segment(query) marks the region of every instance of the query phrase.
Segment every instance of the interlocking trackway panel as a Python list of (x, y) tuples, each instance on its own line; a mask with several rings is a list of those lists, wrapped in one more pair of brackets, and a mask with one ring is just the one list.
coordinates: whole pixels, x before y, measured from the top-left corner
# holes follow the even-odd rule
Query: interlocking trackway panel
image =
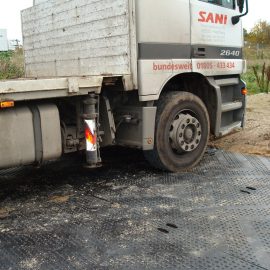
[(104, 168), (90, 172), (81, 168), (78, 162), (71, 160), (50, 164), (40, 169), (27, 168), (10, 170), (0, 173), (0, 269), (169, 269), (270, 269), (270, 159), (247, 156), (219, 151), (209, 151), (201, 165), (191, 172), (176, 174), (163, 173), (150, 169), (138, 151), (112, 150), (107, 159)]

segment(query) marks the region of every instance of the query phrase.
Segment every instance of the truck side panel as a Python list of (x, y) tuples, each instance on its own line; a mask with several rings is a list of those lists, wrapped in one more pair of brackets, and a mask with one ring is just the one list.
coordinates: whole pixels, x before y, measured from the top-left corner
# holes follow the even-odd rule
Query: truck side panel
[(24, 42), (26, 77), (45, 77), (101, 75), (131, 74), (130, 25), (130, 9), (128, 0), (117, 0), (113, 1), (107, 0), (76, 0), (70, 1), (57, 0), (53, 1), (47, 1), (26, 10), (22, 12), (23, 36)]

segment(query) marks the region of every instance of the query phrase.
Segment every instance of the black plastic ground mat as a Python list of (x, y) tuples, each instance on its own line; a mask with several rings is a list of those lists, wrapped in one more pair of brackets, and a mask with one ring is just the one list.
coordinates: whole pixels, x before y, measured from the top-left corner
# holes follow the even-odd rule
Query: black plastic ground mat
[(270, 159), (259, 157), (209, 150), (201, 164), (193, 171), (176, 174), (160, 172), (150, 168), (139, 150), (112, 149), (105, 155), (104, 168), (91, 171), (82, 168), (78, 159), (67, 159), (38, 168), (27, 167), (8, 170), (0, 172), (0, 269), (6, 270), (11, 269), (147, 269), (270, 269)]

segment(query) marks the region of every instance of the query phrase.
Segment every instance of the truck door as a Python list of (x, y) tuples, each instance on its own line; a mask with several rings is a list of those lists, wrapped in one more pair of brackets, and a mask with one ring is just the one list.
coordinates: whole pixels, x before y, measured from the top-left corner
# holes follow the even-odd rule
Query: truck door
[(190, 40), (190, 0), (136, 0), (136, 15), (137, 31), (138, 53), (138, 70), (139, 92), (140, 96), (153, 96), (159, 94), (163, 86), (169, 78), (177, 74), (185, 72), (191, 72), (191, 61), (190, 57), (191, 53)]
[(191, 14), (191, 29), (192, 63), (193, 71), (201, 73), (207, 76), (220, 75), (239, 74), (243, 72), (242, 49), (243, 44), (242, 25), (241, 19), (238, 24), (233, 25), (231, 20), (233, 16), (240, 14), (235, 0), (190, 0)]

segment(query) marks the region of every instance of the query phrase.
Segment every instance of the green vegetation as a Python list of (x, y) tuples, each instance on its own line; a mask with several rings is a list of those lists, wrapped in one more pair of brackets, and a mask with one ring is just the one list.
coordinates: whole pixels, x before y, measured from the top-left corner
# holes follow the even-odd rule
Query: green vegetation
[(263, 77), (263, 65), (258, 64), (253, 66), (249, 65), (246, 73), (245, 73), (241, 76), (244, 81), (246, 82), (248, 91), (249, 94), (268, 93), (269, 91), (269, 67), (268, 65), (267, 71), (268, 73), (265, 72)]
[(269, 89), (270, 71), (270, 24), (266, 21), (258, 21), (251, 30), (250, 33), (244, 29), (245, 42), (244, 55), (248, 65), (247, 72), (242, 75), (242, 79), (247, 83), (247, 87), (250, 94), (254, 94), (264, 92), (268, 93)]
[(19, 48), (14, 51), (4, 52), (0, 52), (0, 80), (7, 79), (13, 79), (21, 77), (24, 75), (24, 66), (23, 49)]
[(260, 93), (260, 90), (256, 82), (256, 79), (251, 67), (248, 67), (247, 71), (246, 73), (242, 75), (242, 79), (246, 82), (249, 95), (250, 94), (255, 94)]
[(250, 32), (249, 32), (244, 29), (244, 31), (245, 41), (251, 44), (256, 44), (263, 45), (270, 44), (270, 25), (267, 21), (259, 20), (253, 27)]
[(259, 65), (255, 66), (252, 67), (254, 75), (255, 75), (256, 81), (259, 88), (260, 92), (264, 92), (268, 93), (269, 92), (270, 74), (270, 66), (266, 66), (266, 63), (264, 63), (261, 69), (260, 69)]
[[(251, 45), (247, 45), (244, 50), (244, 56), (247, 61), (248, 68), (246, 73), (242, 75), (242, 79), (247, 83), (247, 88), (250, 94), (255, 94), (263, 92), (269, 92), (269, 88), (270, 54), (270, 46), (266, 46), (260, 49), (256, 49)], [(265, 63), (265, 68), (264, 66)]]

